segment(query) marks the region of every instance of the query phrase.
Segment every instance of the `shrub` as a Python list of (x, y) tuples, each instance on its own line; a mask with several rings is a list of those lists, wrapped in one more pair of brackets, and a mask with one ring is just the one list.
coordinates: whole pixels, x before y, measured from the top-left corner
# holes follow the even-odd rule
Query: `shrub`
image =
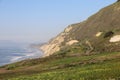
[(115, 33), (111, 31), (110, 31), (106, 33), (105, 32), (104, 38), (110, 37)]

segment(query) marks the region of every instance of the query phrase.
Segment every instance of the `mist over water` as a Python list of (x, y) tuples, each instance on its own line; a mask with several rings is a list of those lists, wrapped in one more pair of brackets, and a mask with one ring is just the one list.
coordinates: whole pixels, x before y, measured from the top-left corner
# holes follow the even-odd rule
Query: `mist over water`
[(17, 43), (10, 42), (6, 41), (8, 42), (0, 42), (0, 66), (3, 65), (15, 62), (22, 60), (31, 58), (35, 58), (42, 57), (43, 53), (39, 50), (38, 49), (31, 46), (29, 45), (31, 44), (27, 44)]

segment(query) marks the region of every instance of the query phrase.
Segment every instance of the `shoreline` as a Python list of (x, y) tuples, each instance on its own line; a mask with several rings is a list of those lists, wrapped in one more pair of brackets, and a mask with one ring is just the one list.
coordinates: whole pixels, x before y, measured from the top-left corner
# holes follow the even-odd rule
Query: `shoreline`
[[(4, 61), (0, 63), (0, 66), (2, 66), (10, 64), (24, 60), (30, 59), (41, 58), (45, 55), (44, 54), (43, 51), (36, 47), (29, 46), (27, 47), (23, 47), (21, 48), (25, 48), (26, 51), (24, 52), (21, 51), (20, 53), (19, 51), (16, 53), (11, 53), (12, 56), (7, 55), (6, 57), (9, 56), (7, 59), (9, 60), (7, 62), (6, 59), (2, 60)], [(21, 52), (22, 52), (22, 53), (21, 54)]]

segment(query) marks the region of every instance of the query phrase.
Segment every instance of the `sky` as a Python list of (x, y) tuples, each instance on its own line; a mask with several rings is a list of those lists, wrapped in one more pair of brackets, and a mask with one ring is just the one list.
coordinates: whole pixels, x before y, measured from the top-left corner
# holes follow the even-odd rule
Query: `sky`
[(33, 42), (31, 43), (38, 42), (46, 42), (57, 35), (62, 31), (69, 25), (75, 23), (77, 23), (83, 21), (93, 14), (97, 12), (102, 8), (111, 4), (115, 2), (117, 0), (0, 0), (0, 40), (9, 40), (21, 42)]

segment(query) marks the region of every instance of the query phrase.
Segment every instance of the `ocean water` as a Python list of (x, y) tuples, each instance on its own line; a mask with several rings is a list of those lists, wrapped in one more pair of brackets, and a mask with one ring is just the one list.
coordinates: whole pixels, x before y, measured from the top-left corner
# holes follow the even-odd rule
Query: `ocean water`
[(32, 47), (28, 45), (7, 45), (3, 46), (4, 45), (0, 46), (0, 66), (3, 65), (15, 62), (26, 59), (35, 58), (42, 57), (43, 53), (39, 50), (36, 48)]

